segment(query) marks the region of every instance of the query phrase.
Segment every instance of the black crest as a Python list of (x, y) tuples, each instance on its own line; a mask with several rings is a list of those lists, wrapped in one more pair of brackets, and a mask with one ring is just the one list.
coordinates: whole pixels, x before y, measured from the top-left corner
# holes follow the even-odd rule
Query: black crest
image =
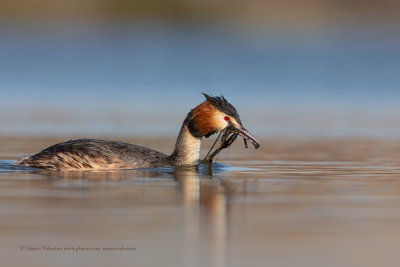
[(242, 124), (239, 116), (237, 111), (234, 106), (227, 101), (223, 96), (217, 97), (213, 97), (208, 95), (204, 93), (202, 93), (205, 97), (207, 101), (211, 103), (216, 109), (236, 119), (236, 120), (242, 127)]

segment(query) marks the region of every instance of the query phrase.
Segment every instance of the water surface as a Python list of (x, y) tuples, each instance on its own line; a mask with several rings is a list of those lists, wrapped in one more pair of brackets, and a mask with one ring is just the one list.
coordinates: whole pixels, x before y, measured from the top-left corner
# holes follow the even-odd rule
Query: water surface
[[(0, 252), (4, 266), (68, 266), (75, 264), (90, 266), (284, 266), (397, 266), (400, 241), (400, 151), (400, 141), (372, 139), (264, 139), (259, 150), (245, 150), (240, 142), (236, 142), (230, 149), (222, 152), (218, 159), (211, 167), (189, 168), (160, 168), (97, 172), (58, 172), (12, 166), (18, 156), (32, 153), (61, 139), (59, 138), (9, 138), (0, 138), (0, 229), (1, 233)], [(167, 153), (174, 139), (148, 139), (134, 137), (123, 140), (143, 144), (149, 144), (154, 148)], [(48, 247), (62, 250), (44, 250)]]

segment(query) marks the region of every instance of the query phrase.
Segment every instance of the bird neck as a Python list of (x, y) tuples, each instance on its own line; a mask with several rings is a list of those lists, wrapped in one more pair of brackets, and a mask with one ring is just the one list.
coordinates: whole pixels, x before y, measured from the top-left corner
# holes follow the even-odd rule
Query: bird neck
[(174, 165), (194, 165), (198, 163), (200, 155), (201, 137), (197, 137), (193, 136), (188, 127), (186, 120), (183, 124), (177, 139), (174, 151), (170, 156)]

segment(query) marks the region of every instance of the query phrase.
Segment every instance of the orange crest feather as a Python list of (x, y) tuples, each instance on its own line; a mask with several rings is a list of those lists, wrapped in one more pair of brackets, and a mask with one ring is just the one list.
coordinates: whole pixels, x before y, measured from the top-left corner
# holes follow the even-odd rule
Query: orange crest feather
[(222, 113), (216, 109), (212, 104), (207, 101), (205, 101), (194, 109), (192, 111), (192, 126), (195, 131), (197, 136), (209, 136), (224, 127), (218, 119), (218, 113)]

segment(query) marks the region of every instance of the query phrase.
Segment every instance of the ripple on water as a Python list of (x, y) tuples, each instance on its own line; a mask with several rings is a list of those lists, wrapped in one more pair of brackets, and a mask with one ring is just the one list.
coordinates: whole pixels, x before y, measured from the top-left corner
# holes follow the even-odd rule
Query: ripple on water
[(16, 161), (12, 160), (0, 160), (0, 172), (10, 172), (25, 171), (29, 171), (29, 170), (33, 171), (37, 171), (39, 169), (30, 167), (22, 166), (15, 165)]
[(171, 166), (151, 168), (126, 169), (120, 170), (98, 171), (50, 171), (37, 168), (15, 165), (16, 161), (12, 160), (0, 160), (0, 173), (22, 172), (32, 172), (36, 173), (39, 172), (46, 173), (53, 177), (58, 176), (63, 178), (76, 176), (78, 178), (90, 178), (102, 174), (107, 177), (107, 176), (121, 174), (120, 177), (123, 178), (123, 173), (133, 173), (142, 174), (143, 179), (153, 178), (153, 180), (158, 179), (173, 178), (176, 172), (188, 170), (195, 171), (201, 177), (208, 176), (216, 173), (220, 173), (228, 171), (247, 171), (252, 169), (248, 168), (233, 167), (229, 165), (221, 163), (203, 164), (197, 167), (175, 167)]

